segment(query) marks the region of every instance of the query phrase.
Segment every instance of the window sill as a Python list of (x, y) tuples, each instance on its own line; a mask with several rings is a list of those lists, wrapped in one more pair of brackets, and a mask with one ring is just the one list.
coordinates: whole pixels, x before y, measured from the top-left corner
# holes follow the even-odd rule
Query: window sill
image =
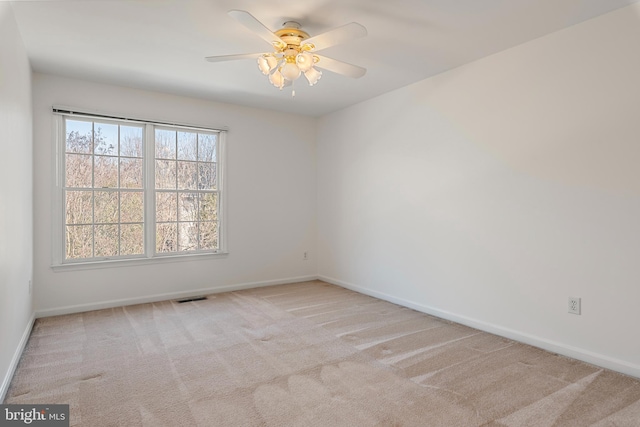
[(120, 259), (70, 263), (51, 265), (51, 269), (55, 272), (81, 270), (128, 267), (164, 263), (175, 262), (198, 261), (215, 259), (228, 258), (229, 252), (219, 252), (217, 253), (202, 253), (179, 255), (174, 255), (158, 256), (151, 258)]

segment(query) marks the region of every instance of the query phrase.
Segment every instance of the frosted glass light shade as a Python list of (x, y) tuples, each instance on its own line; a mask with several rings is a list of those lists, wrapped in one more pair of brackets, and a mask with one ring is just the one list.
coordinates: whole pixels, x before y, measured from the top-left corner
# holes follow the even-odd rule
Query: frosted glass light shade
[(313, 67), (308, 70), (304, 72), (304, 74), (309, 83), (310, 87), (311, 86), (315, 85), (322, 76), (322, 72)]
[(257, 61), (260, 71), (265, 75), (267, 75), (269, 72), (269, 67), (265, 57), (263, 56), (259, 56), (261, 57), (258, 57)]
[(281, 89), (284, 85), (284, 78), (280, 71), (281, 70), (276, 70), (276, 71), (269, 75), (269, 81), (275, 86)]
[(282, 68), (281, 72), (285, 79), (293, 81), (300, 77), (301, 71), (295, 63), (287, 62)]
[(257, 61), (259, 66), (260, 71), (265, 75), (266, 75), (276, 67), (277, 63), (277, 61), (275, 57), (271, 55), (263, 55), (259, 57)]
[(308, 52), (302, 52), (296, 56), (296, 62), (299, 68), (302, 72), (304, 72), (310, 69), (314, 64), (314, 58), (312, 54)]

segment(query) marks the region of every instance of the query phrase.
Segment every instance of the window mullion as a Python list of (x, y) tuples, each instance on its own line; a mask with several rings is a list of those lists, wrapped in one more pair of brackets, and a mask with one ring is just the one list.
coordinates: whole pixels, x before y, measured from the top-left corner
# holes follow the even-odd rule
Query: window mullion
[(156, 226), (155, 221), (155, 205), (156, 201), (155, 192), (155, 147), (154, 126), (151, 124), (145, 124), (145, 135), (143, 143), (144, 157), (143, 161), (145, 174), (143, 183), (144, 193), (144, 223), (145, 255), (148, 259), (155, 255)]

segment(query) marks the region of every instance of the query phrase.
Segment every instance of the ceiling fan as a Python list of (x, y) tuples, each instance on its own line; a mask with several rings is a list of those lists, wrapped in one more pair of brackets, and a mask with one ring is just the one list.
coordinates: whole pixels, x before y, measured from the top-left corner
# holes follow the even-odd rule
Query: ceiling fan
[(241, 10), (230, 10), (228, 14), (270, 44), (272, 48), (272, 52), (215, 56), (206, 57), (206, 61), (215, 62), (244, 59), (257, 58), (259, 69), (263, 74), (268, 76), (270, 82), (280, 89), (291, 84), (303, 74), (311, 86), (317, 83), (323, 74), (318, 68), (353, 78), (360, 78), (366, 73), (366, 69), (358, 66), (333, 59), (315, 53), (332, 46), (367, 35), (367, 31), (365, 27), (357, 23), (353, 22), (312, 37), (301, 29), (300, 24), (294, 21), (286, 21), (281, 29), (273, 32), (248, 12)]

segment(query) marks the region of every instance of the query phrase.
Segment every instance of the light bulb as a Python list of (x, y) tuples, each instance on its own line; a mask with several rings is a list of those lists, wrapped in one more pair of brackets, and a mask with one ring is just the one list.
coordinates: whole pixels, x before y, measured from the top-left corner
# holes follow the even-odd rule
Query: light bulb
[(297, 79), (300, 75), (301, 71), (296, 64), (291, 62), (288, 62), (282, 67), (281, 72), (284, 77), (285, 78), (292, 81)]
[(308, 70), (304, 72), (304, 74), (309, 83), (310, 87), (311, 86), (315, 85), (322, 76), (322, 72), (313, 67)]
[(269, 75), (269, 81), (275, 86), (281, 89), (284, 85), (284, 78), (280, 71), (281, 70), (276, 70), (276, 71)]
[(302, 52), (296, 56), (296, 62), (299, 68), (302, 72), (304, 72), (310, 69), (314, 64), (314, 57), (311, 53), (307, 52)]

